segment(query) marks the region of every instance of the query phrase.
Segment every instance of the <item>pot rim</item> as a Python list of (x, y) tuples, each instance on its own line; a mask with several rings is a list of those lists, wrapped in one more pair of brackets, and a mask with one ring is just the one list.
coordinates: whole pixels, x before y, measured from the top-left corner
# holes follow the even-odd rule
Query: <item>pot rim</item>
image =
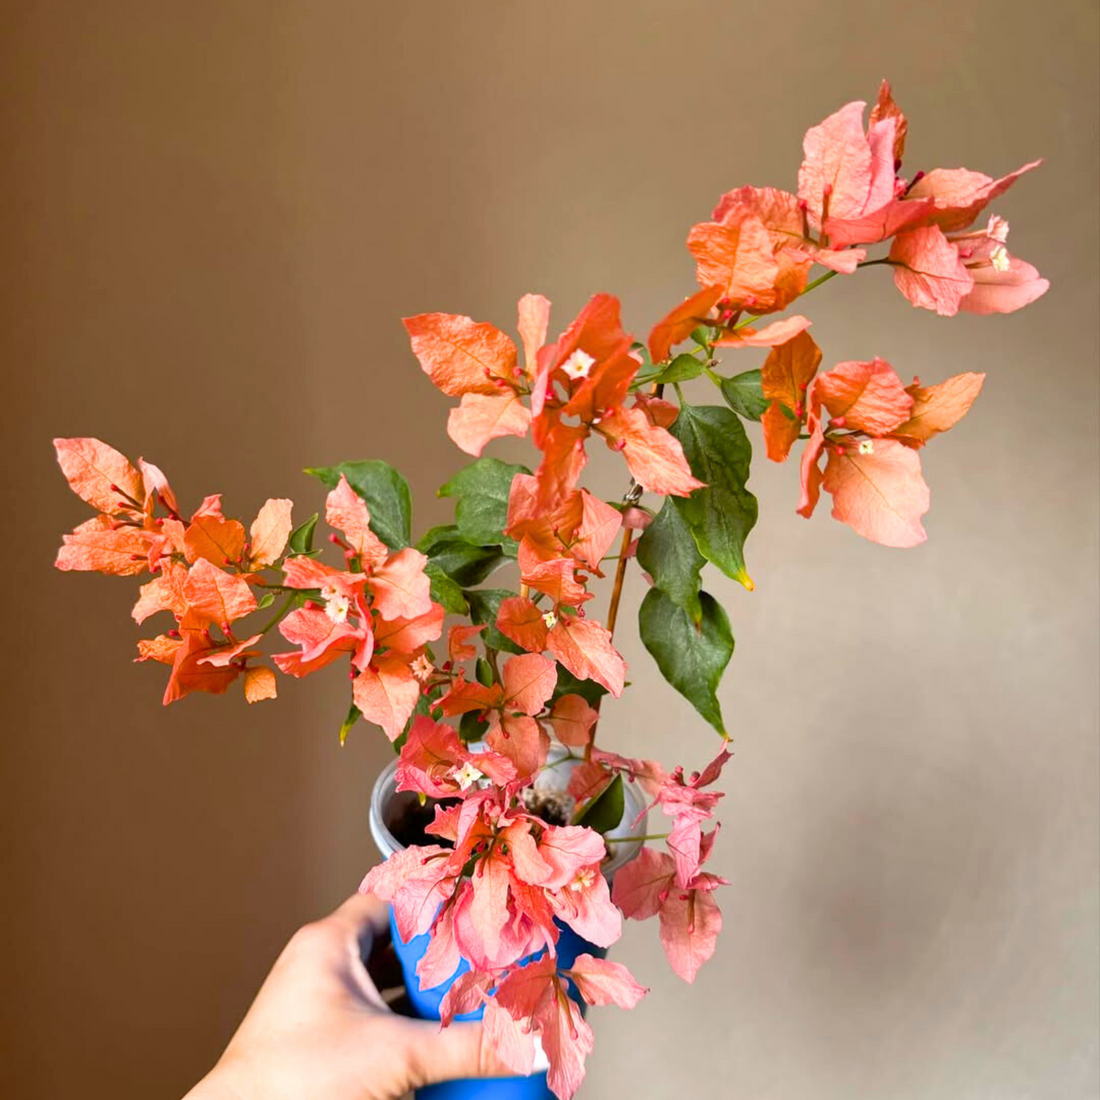
[[(604, 835), (610, 856), (603, 864), (601, 870), (609, 881), (618, 869), (634, 858), (644, 843), (640, 838), (647, 834), (648, 811), (637, 783), (623, 783), (624, 801), (624, 814), (619, 824)], [(396, 757), (379, 773), (372, 787), (369, 820), (372, 837), (384, 860), (405, 847), (393, 836), (385, 822), (385, 809), (396, 794), (395, 776), (399, 761)], [(573, 766), (562, 772), (567, 776), (581, 761), (573, 757), (564, 747), (552, 744), (547, 764), (557, 764), (568, 759), (575, 760)]]

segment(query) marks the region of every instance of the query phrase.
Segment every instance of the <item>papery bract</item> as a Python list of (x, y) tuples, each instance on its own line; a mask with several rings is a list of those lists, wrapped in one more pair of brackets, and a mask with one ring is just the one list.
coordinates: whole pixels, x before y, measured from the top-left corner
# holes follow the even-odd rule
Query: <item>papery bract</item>
[(352, 685), (354, 703), (365, 717), (381, 727), (391, 741), (396, 741), (413, 712), (420, 694), (420, 686), (410, 670), (405, 655), (392, 651), (377, 656), (355, 678)]
[(896, 237), (890, 251), (894, 281), (900, 291), (913, 305), (932, 310), (943, 316), (952, 316), (958, 312), (961, 303), (974, 288), (974, 279), (959, 255), (957, 248), (945, 236), (939, 226), (928, 226), (903, 232)]
[(386, 560), (387, 548), (370, 528), (370, 515), (366, 504), (351, 487), (345, 475), (341, 474), (338, 484), (326, 497), (326, 522), (332, 527), (342, 532), (352, 552), (361, 559), (363, 566), (377, 566)]
[(121, 453), (96, 438), (58, 438), (53, 441), (59, 465), (70, 486), (77, 495), (101, 512), (111, 514), (123, 508), (127, 509), (131, 501), (140, 502), (145, 497), (140, 473)]
[(687, 982), (693, 982), (701, 965), (713, 955), (722, 925), (721, 913), (712, 896), (713, 890), (726, 882), (715, 875), (700, 873), (684, 889), (676, 884), (673, 860), (666, 854), (644, 847), (637, 857), (617, 872), (613, 889), (613, 899), (627, 918), (642, 920), (658, 915), (661, 942), (672, 969)]
[(999, 179), (994, 179), (982, 173), (961, 169), (935, 169), (925, 174), (910, 187), (908, 194), (910, 198), (930, 200), (934, 205), (928, 219), (947, 233), (968, 227), (992, 200), (1007, 191), (1018, 178), (1041, 164), (1042, 160), (1036, 160)]
[(569, 971), (569, 975), (577, 987), (583, 999), (590, 1004), (614, 1004), (627, 1010), (635, 1007), (646, 994), (648, 990), (635, 981), (629, 970), (623, 964), (585, 954), (578, 955)]
[(931, 387), (923, 387), (918, 384), (908, 387), (907, 392), (914, 401), (907, 419), (889, 434), (909, 446), (921, 447), (936, 435), (953, 427), (968, 411), (981, 390), (985, 377), (985, 373), (963, 373)]
[(894, 440), (876, 438), (865, 445), (830, 451), (822, 485), (833, 497), (833, 516), (870, 540), (892, 547), (912, 547), (924, 541), (927, 536), (920, 519), (930, 505), (930, 494), (921, 474), (920, 460), (916, 451)]
[(768, 458), (778, 462), (785, 460), (800, 433), (805, 413), (806, 391), (821, 361), (821, 350), (811, 336), (803, 332), (771, 350), (761, 369), (761, 384), (763, 396), (771, 402), (761, 418)]
[(292, 501), (284, 498), (266, 500), (250, 529), (249, 556), (251, 567), (271, 565), (277, 561), (285, 549), (292, 529)]

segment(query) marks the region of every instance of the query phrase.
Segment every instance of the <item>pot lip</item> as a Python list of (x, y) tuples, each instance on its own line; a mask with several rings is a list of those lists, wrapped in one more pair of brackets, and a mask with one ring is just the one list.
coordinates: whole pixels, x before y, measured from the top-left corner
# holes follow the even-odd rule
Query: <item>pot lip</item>
[[(609, 881), (616, 871), (632, 859), (642, 847), (643, 841), (639, 838), (646, 835), (648, 812), (637, 783), (625, 783), (623, 787), (624, 795), (624, 815), (619, 825), (608, 831), (605, 838), (616, 842), (607, 846), (611, 855), (602, 866), (603, 873)], [(383, 811), (396, 792), (395, 776), (399, 761), (396, 757), (378, 775), (372, 787), (369, 820), (372, 837), (383, 858), (387, 859), (404, 848), (391, 833), (385, 823)], [(562, 746), (552, 745), (548, 762), (559, 762), (571, 756)]]

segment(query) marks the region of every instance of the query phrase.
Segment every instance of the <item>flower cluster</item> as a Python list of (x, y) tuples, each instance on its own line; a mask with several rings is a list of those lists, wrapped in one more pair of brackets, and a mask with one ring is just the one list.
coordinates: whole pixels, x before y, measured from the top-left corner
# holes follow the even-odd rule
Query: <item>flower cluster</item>
[[(836, 276), (884, 265), (909, 302), (939, 314), (1011, 312), (1044, 294), (1047, 282), (1007, 250), (1007, 222), (983, 212), (1034, 163), (999, 179), (961, 169), (900, 174), (909, 124), (885, 83), (864, 127), (865, 103), (850, 103), (807, 133), (796, 192), (750, 187), (729, 191), (686, 239), (700, 288), (669, 310), (642, 344), (625, 331), (617, 298), (599, 293), (551, 340), (549, 300), (531, 293), (518, 300), (518, 343), (494, 325), (457, 314), (427, 313), (404, 320), (414, 355), (436, 387), (458, 400), (447, 425), (454, 442), (475, 459), (439, 491), (456, 502), (455, 520), (413, 541), (410, 490), (398, 472), (376, 459), (309, 471), (326, 486), (331, 564), (314, 545), (318, 514), (294, 525), (290, 500), (268, 499), (250, 526), (223, 514), (220, 496), (208, 496), (187, 519), (163, 472), (91, 438), (55, 440), (61, 471), (97, 514), (64, 537), (58, 568), (147, 577), (133, 610), (135, 622), (170, 613), (174, 626), (138, 644), (138, 658), (170, 665), (165, 704), (196, 692), (223, 693), (239, 678), (249, 703), (276, 696), (276, 671), (298, 678), (343, 661), (351, 683), (342, 739), (360, 718), (379, 726), (398, 751), (396, 787), (434, 801), (427, 844), (410, 844), (368, 874), (362, 887), (391, 902), (402, 938), (431, 933), (416, 973), (423, 989), (447, 985), (442, 1022), (479, 1009), (503, 1059), (521, 1073), (532, 1069), (536, 1036), (549, 1061), (549, 1086), (564, 1099), (578, 1089), (593, 1039), (583, 1005), (634, 1006), (645, 992), (622, 965), (599, 957), (620, 936), (623, 919), (658, 919), (661, 944), (674, 971), (690, 983), (714, 950), (723, 919), (714, 895), (727, 880), (706, 869), (718, 835), (719, 778), (731, 755), (717, 687), (734, 648), (729, 616), (701, 582), (708, 565), (752, 590), (743, 547), (758, 515), (748, 482), (752, 452), (745, 423), (760, 422), (766, 455), (780, 463), (802, 442), (800, 514), (809, 517), (825, 490), (834, 516), (871, 541), (902, 548), (922, 543), (930, 494), (921, 474), (920, 449), (967, 414), (985, 379), (979, 371), (908, 386), (885, 360), (841, 361), (827, 368), (803, 314), (782, 312)], [(624, 580), (634, 559), (647, 586), (638, 631), (659, 672), (725, 740), (718, 756), (696, 773), (622, 755), (595, 744), (601, 705), (627, 686), (627, 667), (613, 641)], [(621, 501), (606, 502), (580, 484), (596, 438), (622, 456), (629, 485)], [(626, 811), (626, 791), (669, 820), (666, 834), (626, 837), (639, 851), (609, 875), (609, 856), (641, 818)], [(480, 455), (488, 443), (505, 436), (529, 438), (539, 456), (532, 469)], [(564, 762), (568, 781), (552, 814), (536, 796), (540, 779)], [(759, 349), (760, 367), (723, 374), (720, 349)], [(593, 948), (574, 957), (558, 950), (566, 928)], [(588, 612), (604, 580), (612, 585), (603, 621)], [(716, 404), (689, 399), (695, 381), (717, 392)], [(510, 588), (485, 583), (500, 566), (514, 570)]]

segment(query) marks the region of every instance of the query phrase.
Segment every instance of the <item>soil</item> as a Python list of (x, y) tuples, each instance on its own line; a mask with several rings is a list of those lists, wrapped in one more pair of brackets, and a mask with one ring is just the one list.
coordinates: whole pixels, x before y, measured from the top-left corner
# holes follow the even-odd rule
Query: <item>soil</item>
[[(428, 799), (422, 804), (412, 792), (402, 792), (394, 798), (386, 824), (391, 834), (403, 847), (426, 845), (450, 846), (451, 841), (429, 833), (425, 829), (434, 821), (437, 805), (445, 808), (458, 804), (458, 799)], [(524, 808), (549, 825), (569, 825), (573, 800), (566, 795), (551, 791), (536, 791), (529, 787), (523, 794)]]
[(523, 792), (522, 799), (526, 810), (538, 817), (549, 825), (564, 826), (570, 823), (574, 801), (569, 795), (554, 791), (538, 791), (533, 788), (528, 788)]
[(395, 839), (404, 847), (436, 844), (450, 847), (451, 842), (443, 838), (426, 832), (426, 828), (435, 818), (436, 807), (441, 806), (445, 808), (457, 804), (459, 800), (455, 799), (438, 800), (430, 798), (422, 805), (415, 795), (406, 792), (407, 798), (400, 795), (395, 798), (387, 826)]

